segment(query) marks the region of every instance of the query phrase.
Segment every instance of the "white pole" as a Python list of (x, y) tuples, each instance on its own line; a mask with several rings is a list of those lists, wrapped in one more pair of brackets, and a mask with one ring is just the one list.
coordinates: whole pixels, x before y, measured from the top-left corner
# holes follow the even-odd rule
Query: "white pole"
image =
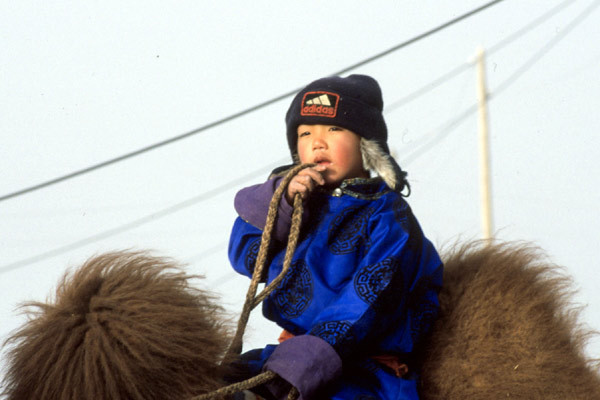
[(479, 146), (480, 176), (480, 190), (481, 212), (483, 235), (483, 239), (489, 242), (493, 237), (493, 227), (491, 198), (490, 167), (488, 129), (487, 92), (486, 88), (485, 69), (484, 50), (480, 47), (477, 52), (478, 76), (478, 105)]

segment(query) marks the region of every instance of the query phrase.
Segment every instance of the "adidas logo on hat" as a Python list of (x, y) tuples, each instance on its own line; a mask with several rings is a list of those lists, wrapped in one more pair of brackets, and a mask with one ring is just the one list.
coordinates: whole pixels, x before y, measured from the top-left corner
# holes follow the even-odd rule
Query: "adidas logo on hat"
[(317, 91), (315, 92), (308, 92), (304, 95), (300, 112), (301, 116), (317, 116), (333, 118), (336, 116), (339, 98), (339, 95), (334, 93), (328, 92)]

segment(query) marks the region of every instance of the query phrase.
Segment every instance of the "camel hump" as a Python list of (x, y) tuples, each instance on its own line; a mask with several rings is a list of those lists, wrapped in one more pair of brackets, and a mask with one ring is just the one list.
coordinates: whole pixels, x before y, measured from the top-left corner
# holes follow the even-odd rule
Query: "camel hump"
[(488, 399), (512, 397), (527, 399), (600, 399), (600, 377), (597, 367), (584, 356), (583, 347), (592, 334), (577, 323), (578, 311), (570, 301), (574, 291), (572, 282), (563, 269), (551, 263), (540, 250), (530, 245), (519, 243), (494, 244), (487, 246), (482, 242), (471, 242), (463, 245), (445, 254), (444, 286), (440, 294), (440, 317), (434, 327), (425, 352), (421, 385), (422, 399)]

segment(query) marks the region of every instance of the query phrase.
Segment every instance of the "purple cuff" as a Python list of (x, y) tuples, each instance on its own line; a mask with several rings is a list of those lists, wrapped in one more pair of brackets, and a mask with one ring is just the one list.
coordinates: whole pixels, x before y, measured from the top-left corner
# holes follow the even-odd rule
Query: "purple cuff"
[[(235, 197), (234, 206), (239, 216), (247, 222), (256, 227), (263, 230), (265, 226), (269, 205), (274, 192), (284, 178), (276, 177), (261, 184), (250, 186), (240, 190)], [(278, 214), (273, 231), (273, 237), (280, 242), (286, 242), (289, 233), (291, 222), (292, 208), (283, 195), (278, 208)]]
[[(341, 375), (342, 363), (338, 353), (325, 341), (318, 337), (310, 335), (300, 335), (291, 338), (280, 344), (266, 362), (263, 369), (272, 371), (298, 389), (301, 399), (308, 399), (317, 398), (317, 391), (325, 385)], [(277, 396), (281, 396), (281, 393), (273, 393)]]

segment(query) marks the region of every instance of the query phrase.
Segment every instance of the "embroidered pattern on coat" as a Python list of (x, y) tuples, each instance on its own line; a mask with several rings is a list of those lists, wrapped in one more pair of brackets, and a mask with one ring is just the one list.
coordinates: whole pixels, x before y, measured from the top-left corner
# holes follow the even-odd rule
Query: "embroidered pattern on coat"
[(347, 335), (348, 332), (351, 327), (350, 323), (346, 321), (329, 321), (318, 324), (312, 328), (309, 334), (320, 337), (331, 345), (334, 346), (343, 338)]
[(400, 197), (398, 197), (394, 202), (393, 206), (394, 216), (395, 220), (400, 224), (405, 231), (409, 231), (409, 207), (407, 202)]
[(256, 262), (260, 246), (261, 238), (258, 238), (249, 245), (247, 253), (244, 262), (245, 267), (250, 274), (254, 269)]
[(313, 281), (308, 267), (303, 260), (297, 260), (292, 264), (290, 269), (273, 295), (273, 299), (277, 307), (285, 317), (290, 319), (297, 317), (303, 313), (310, 303), (313, 297)]
[(414, 343), (415, 343), (431, 330), (431, 326), (437, 317), (438, 313), (438, 306), (431, 301), (424, 299), (417, 309), (415, 309), (411, 319), (411, 337)]
[(371, 244), (367, 232), (367, 226), (370, 216), (375, 211), (371, 208), (364, 208), (360, 206), (352, 206), (343, 210), (333, 221), (329, 229), (328, 236), (329, 248), (332, 253), (337, 255), (350, 253), (355, 251), (362, 245), (368, 248)]
[(355, 291), (360, 298), (369, 304), (373, 304), (377, 297), (385, 288), (392, 278), (393, 274), (398, 268), (398, 261), (395, 259), (390, 257), (376, 264), (366, 266), (361, 269), (355, 277), (354, 282)]
[(411, 321), (411, 338), (415, 342), (425, 334), (429, 332), (433, 323), (437, 317), (438, 311), (438, 306), (428, 298), (435, 289), (436, 289), (431, 276), (427, 276), (420, 278), (415, 287), (410, 295), (409, 306), (412, 310)]

